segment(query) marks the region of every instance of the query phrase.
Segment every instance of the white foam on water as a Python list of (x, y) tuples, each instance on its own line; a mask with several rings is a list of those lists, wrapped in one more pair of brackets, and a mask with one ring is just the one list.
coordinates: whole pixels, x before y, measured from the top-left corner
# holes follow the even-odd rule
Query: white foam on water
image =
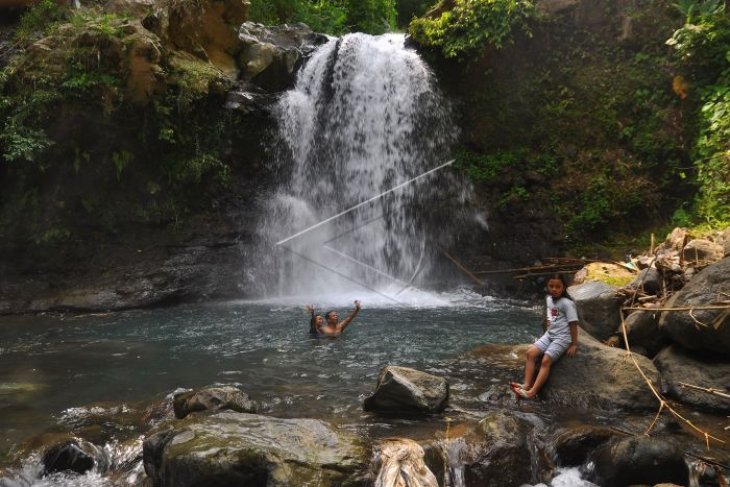
[(236, 305), (255, 304), (272, 306), (287, 309), (293, 307), (301, 307), (307, 304), (316, 304), (317, 308), (342, 307), (353, 307), (355, 299), (361, 301), (363, 308), (386, 309), (399, 309), (462, 308), (493, 308), (510, 305), (495, 297), (481, 295), (469, 289), (462, 289), (446, 292), (427, 291), (414, 288), (408, 288), (404, 290), (402, 286), (387, 286), (376, 292), (366, 290), (360, 291), (355, 290), (333, 293), (318, 293), (281, 296), (251, 300), (241, 300), (227, 301), (224, 305)]

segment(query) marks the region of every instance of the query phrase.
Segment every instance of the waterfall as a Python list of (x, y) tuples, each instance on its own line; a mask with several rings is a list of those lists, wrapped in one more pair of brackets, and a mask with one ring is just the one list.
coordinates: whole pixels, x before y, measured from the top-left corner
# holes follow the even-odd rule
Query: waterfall
[[(275, 109), (279, 130), (279, 146), (274, 159), (282, 180), (280, 189), (272, 201), (264, 227), (268, 242), (278, 242), (276, 267), (281, 270), (275, 292), (281, 295), (321, 294), (366, 288), (377, 291), (404, 289), (428, 276), (434, 249), (435, 228), (446, 227), (438, 216), (444, 207), (444, 197), (462, 193), (463, 185), (459, 185), (448, 168), (420, 178), (422, 174), (444, 163), (450, 144), (456, 135), (449, 111), (436, 90), (431, 72), (415, 51), (406, 48), (404, 35), (392, 34), (375, 37), (363, 34), (352, 34), (330, 41), (316, 51), (301, 70), (294, 88), (283, 95)], [(414, 178), (419, 178), (394, 191), (389, 190)]]

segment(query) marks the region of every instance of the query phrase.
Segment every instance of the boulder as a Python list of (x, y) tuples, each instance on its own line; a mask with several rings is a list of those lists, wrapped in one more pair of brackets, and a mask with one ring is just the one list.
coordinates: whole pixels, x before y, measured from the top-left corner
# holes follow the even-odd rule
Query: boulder
[[(587, 332), (580, 330), (578, 353), (573, 357), (563, 357), (553, 365), (550, 376), (539, 397), (566, 406), (587, 408), (594, 407), (611, 409), (644, 410), (654, 409), (659, 406), (657, 401), (635, 367), (624, 349), (608, 347), (590, 336)], [(487, 366), (511, 370), (512, 377), (521, 381), (523, 375), (527, 345), (483, 345), (469, 352)], [(651, 360), (635, 354), (635, 358), (649, 378), (656, 386), (659, 382), (659, 374)], [(509, 390), (505, 383), (504, 389)]]
[(326, 423), (311, 419), (281, 419), (243, 413), (224, 412), (211, 415), (194, 415), (178, 423), (171, 429), (160, 430), (146, 437), (143, 447), (144, 469), (157, 487), (187, 487), (207, 485), (243, 485), (253, 487), (286, 487), (296, 485), (343, 486), (358, 485), (368, 462), (366, 451), (355, 435), (335, 429)]
[(92, 444), (88, 442), (74, 439), (57, 444), (46, 450), (42, 455), (43, 475), (59, 472), (70, 471), (82, 474), (94, 468), (98, 454), (98, 449)]
[[(726, 309), (712, 309), (708, 310), (698, 309), (692, 312), (686, 311), (667, 311), (662, 314), (660, 321), (660, 325), (671, 339), (689, 350), (716, 352), (730, 357), (730, 324), (728, 318), (730, 310)], [(700, 272), (678, 292), (667, 301), (666, 308), (690, 308), (694, 306), (704, 306), (716, 304), (727, 300), (727, 296), (730, 291), (730, 258), (726, 258), (705, 268)]]
[(653, 356), (669, 343), (659, 327), (659, 315), (657, 312), (643, 311), (633, 311), (625, 320), (629, 345), (633, 351), (635, 346), (645, 348), (650, 356)]
[(154, 12), (144, 20), (144, 25), (163, 39), (165, 44), (192, 54), (203, 60), (208, 61), (223, 72), (233, 77), (237, 76), (238, 70), (236, 59), (243, 46), (238, 37), (238, 30), (241, 24), (248, 19), (249, 0), (200, 0), (193, 2), (177, 0), (162, 0), (158, 5)]
[(593, 262), (584, 266), (576, 275), (573, 281), (574, 285), (592, 281), (599, 281), (615, 287), (622, 287), (628, 284), (634, 280), (636, 276), (636, 271), (620, 264), (607, 262)]
[(296, 71), (305, 56), (317, 46), (327, 41), (326, 36), (314, 33), (308, 26), (301, 24), (274, 26), (270, 27), (251, 22), (247, 22), (240, 26), (239, 38), (243, 46), (238, 61), (241, 67), (243, 79), (265, 88), (269, 91), (276, 92), (286, 90), (294, 84)]
[(580, 326), (593, 336), (601, 340), (605, 340), (616, 331), (620, 324), (620, 311), (621, 301), (616, 295), (612, 287), (602, 282), (590, 281), (579, 285), (569, 287), (568, 292), (575, 302), (580, 319)]
[(630, 287), (634, 289), (638, 289), (642, 290), (648, 294), (656, 294), (661, 291), (663, 283), (663, 277), (660, 271), (653, 267), (649, 267), (641, 270), (636, 278), (631, 282)]
[(705, 239), (695, 239), (688, 242), (682, 251), (682, 259), (685, 264), (695, 265), (705, 265), (716, 262), (722, 259), (724, 254), (724, 249), (722, 245)]
[[(655, 409), (659, 404), (625, 350), (605, 346), (582, 330), (579, 333), (579, 345), (577, 353), (574, 357), (563, 357), (553, 365), (549, 378), (540, 394), (545, 399), (562, 404), (584, 407), (617, 408), (632, 410), (642, 410)], [(635, 359), (656, 387), (659, 383), (659, 374), (656, 368), (648, 358), (634, 354)]]
[(609, 487), (615, 487), (633, 485), (653, 485), (661, 483), (673, 483), (679, 485), (689, 485), (689, 470), (680, 449), (674, 445), (657, 439), (645, 437), (634, 437), (623, 439), (613, 442), (598, 449), (591, 455), (591, 459), (594, 463), (595, 467), (589, 480), (602, 486)]
[(463, 485), (473, 485), (483, 487), (511, 485), (521, 485), (534, 482), (538, 479), (533, 479), (531, 469), (526, 467), (533, 455), (527, 440), (532, 427), (528, 422), (514, 414), (500, 411), (491, 412), (477, 424), (456, 425), (451, 428), (446, 438), (442, 439), (439, 446), (442, 450), (442, 456), (452, 477), (463, 478)]
[(617, 436), (616, 431), (606, 427), (601, 427), (589, 425), (581, 425), (570, 429), (559, 434), (555, 440), (555, 451), (558, 465), (565, 466), (576, 466), (583, 465), (586, 461), (590, 453), (598, 447), (603, 445), (613, 438)]
[(173, 405), (175, 416), (179, 419), (185, 418), (189, 414), (194, 412), (207, 411), (232, 410), (238, 412), (253, 413), (256, 409), (256, 405), (251, 401), (246, 393), (235, 387), (231, 386), (225, 386), (221, 387), (213, 387), (195, 391), (186, 391), (175, 394), (173, 400)]
[(449, 385), (445, 379), (413, 369), (396, 366), (386, 366), (380, 371), (375, 392), (364, 401), (363, 408), (368, 411), (391, 414), (434, 413), (442, 411), (446, 408), (449, 392)]
[(730, 399), (712, 394), (683, 387), (679, 384), (687, 384), (707, 388), (713, 388), (730, 395), (730, 360), (690, 352), (675, 344), (664, 349), (654, 358), (654, 362), (661, 374), (664, 393), (673, 398), (685, 404), (701, 409), (719, 412), (725, 414), (730, 413)]
[(412, 440), (403, 438), (388, 438), (375, 447), (373, 469), (377, 474), (373, 487), (438, 487), (438, 483), (434, 474), (429, 470), (424, 461), (424, 450), (419, 444)]
[(666, 250), (672, 250), (677, 252), (681, 252), (690, 238), (691, 238), (685, 229), (679, 227), (675, 227), (667, 236), (665, 240), (659, 247), (659, 249)]

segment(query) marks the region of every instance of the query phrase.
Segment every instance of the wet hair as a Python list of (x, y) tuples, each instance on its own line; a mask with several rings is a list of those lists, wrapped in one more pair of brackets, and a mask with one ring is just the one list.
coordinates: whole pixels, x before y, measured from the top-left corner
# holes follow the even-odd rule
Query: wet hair
[(561, 273), (556, 273), (549, 275), (545, 282), (546, 287), (550, 280), (559, 280), (563, 285), (563, 291), (560, 297), (561, 298), (573, 299), (567, 293), (568, 284), (565, 276)]
[(316, 321), (318, 316), (321, 316), (321, 314), (317, 313), (316, 314), (313, 309), (310, 321), (310, 327), (309, 331), (310, 335), (312, 335), (316, 336), (318, 333), (318, 331), (316, 327)]
[(331, 311), (327, 311), (324, 316), (325, 320), (328, 320), (330, 315), (331, 314), (337, 312), (334, 310), (329, 310)]

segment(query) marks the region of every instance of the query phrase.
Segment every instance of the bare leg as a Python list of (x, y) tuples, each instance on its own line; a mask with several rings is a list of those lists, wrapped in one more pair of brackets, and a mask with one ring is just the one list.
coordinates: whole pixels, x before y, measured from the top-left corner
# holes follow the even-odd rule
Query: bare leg
[(542, 354), (541, 350), (532, 344), (528, 349), (526, 353), (525, 375), (523, 384), (526, 389), (529, 389), (535, 379), (536, 365), (536, 361)]
[(535, 397), (547, 380), (549, 376), (551, 367), (553, 360), (549, 355), (545, 354), (542, 359), (540, 368), (535, 382), (532, 386), (527, 392), (529, 397)]

